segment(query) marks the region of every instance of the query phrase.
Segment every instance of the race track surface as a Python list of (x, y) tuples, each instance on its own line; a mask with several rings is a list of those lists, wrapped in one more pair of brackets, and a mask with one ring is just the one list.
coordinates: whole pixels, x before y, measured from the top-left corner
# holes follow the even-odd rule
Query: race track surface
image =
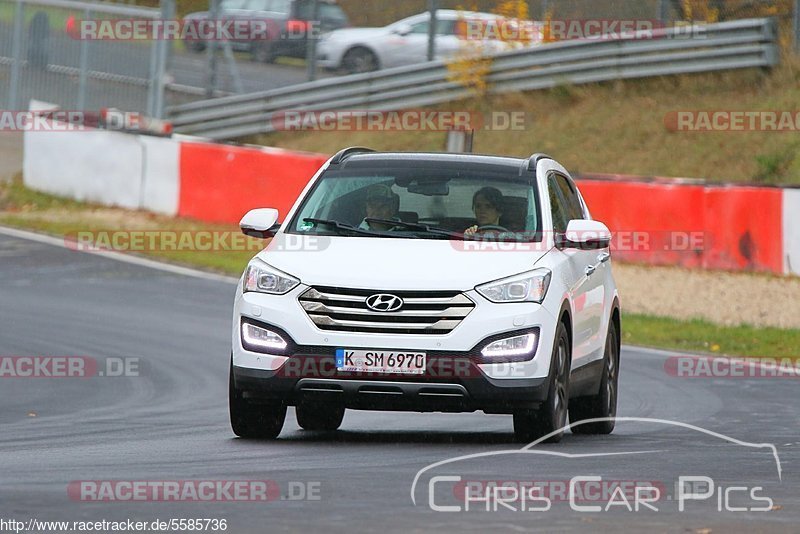
[[(511, 417), (481, 414), (404, 414), (348, 411), (340, 432), (316, 433), (299, 430), (291, 408), (282, 435), (274, 442), (244, 441), (233, 436), (228, 423), (227, 398), (231, 311), (235, 283), (166, 272), (0, 233), (0, 356), (87, 356), (103, 364), (109, 359), (138, 358), (140, 376), (73, 378), (0, 377), (0, 519), (77, 521), (206, 518), (227, 519), (228, 532), (321, 531), (552, 531), (627, 529), (636, 531), (691, 532), (695, 530), (797, 532), (800, 516), (800, 394), (798, 378), (689, 378), (670, 376), (663, 365), (670, 354), (627, 347), (622, 352), (619, 416), (664, 420), (619, 422), (612, 436), (566, 436), (560, 444), (534, 446), (536, 452), (478, 456), (445, 464), (420, 474), (412, 502), (412, 484), (421, 468), (457, 456), (522, 449), (512, 438)], [(431, 485), (436, 505), (464, 506), (456, 484), (432, 478), (444, 475), (467, 481), (544, 481), (553, 489), (577, 476), (601, 476), (603, 480), (651, 482), (664, 491), (654, 510), (612, 506), (608, 512), (578, 512), (555, 490), (549, 511), (486, 510), (486, 503), (473, 502), (470, 511), (444, 512), (430, 509)], [(68, 493), (71, 482), (104, 481), (221, 481), (268, 480), (281, 491), (269, 502), (207, 502), (95, 501)], [(674, 487), (680, 476), (709, 476), (714, 482), (713, 498), (687, 501), (681, 512)], [(765, 501), (753, 500), (751, 492), (772, 500), (771, 512), (727, 511), (726, 507), (765, 507)], [(746, 444), (774, 444), (781, 471), (771, 449)], [(299, 498), (300, 488), (311, 491), (313, 499)], [(575, 505), (598, 505), (589, 498)]]

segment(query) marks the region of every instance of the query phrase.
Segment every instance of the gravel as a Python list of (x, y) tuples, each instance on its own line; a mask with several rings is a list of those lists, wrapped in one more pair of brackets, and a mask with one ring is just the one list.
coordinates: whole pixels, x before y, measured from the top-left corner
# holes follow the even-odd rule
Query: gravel
[(800, 329), (800, 278), (774, 276), (757, 274), (691, 270), (671, 267), (654, 267), (614, 263), (614, 274), (618, 285), (623, 311), (684, 319), (701, 318), (720, 325), (735, 326), (743, 324)]

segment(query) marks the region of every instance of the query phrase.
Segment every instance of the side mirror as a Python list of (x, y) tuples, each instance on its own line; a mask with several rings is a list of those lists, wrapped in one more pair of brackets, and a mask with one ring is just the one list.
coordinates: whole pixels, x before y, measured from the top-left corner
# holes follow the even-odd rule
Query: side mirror
[(393, 32), (394, 33), (401, 36), (405, 36), (411, 33), (412, 29), (411, 26), (407, 25), (401, 25), (394, 29)]
[(280, 228), (280, 224), (278, 221), (279, 214), (278, 210), (271, 208), (252, 209), (242, 218), (239, 224), (241, 231), (246, 235), (258, 238), (270, 238), (274, 236)]
[(588, 220), (571, 220), (568, 224), (566, 234), (561, 238), (560, 243), (562, 248), (572, 248), (584, 250), (598, 250), (610, 247), (612, 235), (606, 225), (598, 221)]

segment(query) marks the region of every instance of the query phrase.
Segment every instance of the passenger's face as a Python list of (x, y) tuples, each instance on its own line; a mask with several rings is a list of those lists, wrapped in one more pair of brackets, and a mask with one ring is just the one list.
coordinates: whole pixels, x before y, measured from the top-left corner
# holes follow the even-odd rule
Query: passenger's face
[(486, 199), (480, 196), (476, 198), (473, 208), (479, 226), (495, 225), (499, 225), (500, 212)]

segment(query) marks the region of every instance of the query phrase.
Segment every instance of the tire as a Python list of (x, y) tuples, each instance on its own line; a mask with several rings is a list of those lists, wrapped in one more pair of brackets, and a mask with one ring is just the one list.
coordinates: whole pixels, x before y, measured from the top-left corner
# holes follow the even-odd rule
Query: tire
[[(615, 418), (617, 410), (619, 366), (618, 334), (612, 323), (607, 336), (600, 390), (596, 395), (574, 399), (569, 409), (570, 423), (574, 425), (581, 420), (600, 418)], [(609, 434), (614, 430), (615, 420), (611, 420), (588, 423), (570, 427), (573, 434)]]
[(199, 53), (203, 52), (206, 48), (206, 43), (202, 41), (198, 40), (185, 40), (185, 46), (187, 50), (193, 53)]
[(264, 405), (260, 404), (256, 405), (248, 403), (243, 397), (241, 392), (235, 386), (232, 362), (229, 377), (229, 409), (231, 428), (238, 437), (249, 439), (275, 439), (280, 433), (284, 424), (286, 413), (286, 406), (278, 403)]
[(301, 428), (311, 431), (334, 431), (338, 429), (342, 423), (345, 412), (345, 405), (337, 404), (301, 403), (296, 406), (296, 416), (298, 424)]
[(348, 74), (356, 74), (377, 71), (380, 67), (377, 56), (371, 51), (362, 47), (357, 47), (351, 49), (346, 52), (342, 60), (342, 70)]
[[(571, 350), (566, 328), (563, 322), (559, 322), (556, 333), (553, 351), (551, 358), (550, 380), (548, 397), (537, 410), (519, 410), (514, 412), (513, 416), (515, 437), (519, 441), (529, 443), (558, 430), (563, 429), (566, 424), (569, 398), (569, 375), (571, 356)], [(545, 442), (554, 443), (561, 441), (564, 432), (562, 430), (548, 438)]]
[(254, 61), (261, 63), (265, 63), (269, 64), (274, 63), (276, 56), (272, 42), (264, 40), (253, 43), (251, 47), (251, 56)]

